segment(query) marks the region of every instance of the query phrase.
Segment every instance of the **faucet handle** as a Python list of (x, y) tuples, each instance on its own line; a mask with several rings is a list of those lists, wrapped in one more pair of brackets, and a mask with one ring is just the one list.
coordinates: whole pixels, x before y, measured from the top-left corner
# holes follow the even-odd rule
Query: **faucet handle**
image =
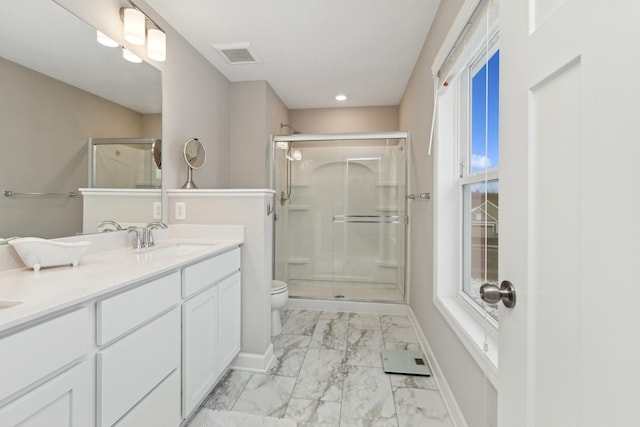
[[(102, 232), (117, 231), (122, 230), (122, 229), (121, 225), (117, 222), (112, 220), (105, 220), (100, 222), (97, 226), (98, 232), (102, 228)], [(106, 226), (109, 225), (113, 227), (113, 229), (107, 228), (103, 228), (104, 227)]]
[(133, 243), (133, 249), (139, 249), (143, 247), (143, 244), (141, 235), (139, 227), (131, 226), (127, 228), (127, 233), (135, 232), (135, 237)]
[(168, 227), (166, 224), (160, 221), (152, 221), (147, 224), (147, 228), (151, 229), (154, 228), (158, 228), (167, 229)]

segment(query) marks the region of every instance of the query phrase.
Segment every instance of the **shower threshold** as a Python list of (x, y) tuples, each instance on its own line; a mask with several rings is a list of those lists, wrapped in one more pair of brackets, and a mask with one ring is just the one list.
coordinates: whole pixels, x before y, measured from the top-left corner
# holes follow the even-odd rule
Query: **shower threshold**
[(359, 282), (336, 282), (301, 280), (290, 280), (288, 282), (289, 295), (291, 298), (322, 299), (349, 301), (380, 302), (404, 302), (404, 296), (399, 286), (395, 284), (365, 283)]

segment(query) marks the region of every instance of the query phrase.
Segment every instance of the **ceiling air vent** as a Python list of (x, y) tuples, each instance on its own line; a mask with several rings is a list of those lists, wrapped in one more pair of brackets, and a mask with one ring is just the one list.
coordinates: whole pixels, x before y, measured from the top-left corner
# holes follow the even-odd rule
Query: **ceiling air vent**
[(213, 46), (225, 59), (229, 64), (241, 64), (256, 63), (260, 61), (255, 51), (251, 46), (249, 42), (243, 42), (245, 43), (222, 44), (214, 44)]

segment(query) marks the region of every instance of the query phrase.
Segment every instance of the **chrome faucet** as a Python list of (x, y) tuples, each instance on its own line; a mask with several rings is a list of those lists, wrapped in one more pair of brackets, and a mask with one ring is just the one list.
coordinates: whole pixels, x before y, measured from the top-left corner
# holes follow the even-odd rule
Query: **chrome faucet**
[(142, 241), (143, 247), (150, 247), (155, 245), (152, 231), (159, 228), (163, 229), (167, 229), (168, 227), (167, 225), (159, 221), (154, 221), (149, 223), (148, 223), (143, 233), (143, 239)]
[(106, 228), (100, 231), (102, 232), (117, 231), (122, 230), (122, 229), (121, 225), (117, 222), (112, 220), (106, 220), (101, 222), (97, 225), (97, 229), (100, 230), (100, 228), (109, 225), (114, 227), (114, 229)]
[(135, 233), (135, 237), (133, 243), (133, 249), (140, 249), (144, 247), (143, 243), (143, 239), (141, 238), (141, 234), (140, 232), (141, 228), (133, 226), (131, 226), (127, 228), (127, 232), (129, 233), (133, 232)]

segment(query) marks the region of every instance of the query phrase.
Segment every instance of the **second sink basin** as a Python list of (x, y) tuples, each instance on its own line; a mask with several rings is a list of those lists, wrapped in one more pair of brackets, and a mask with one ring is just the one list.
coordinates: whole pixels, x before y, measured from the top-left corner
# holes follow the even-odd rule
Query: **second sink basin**
[(145, 254), (154, 255), (158, 255), (181, 256), (188, 255), (195, 252), (209, 248), (215, 245), (209, 244), (177, 243), (163, 246), (159, 246), (146, 249), (140, 252)]

